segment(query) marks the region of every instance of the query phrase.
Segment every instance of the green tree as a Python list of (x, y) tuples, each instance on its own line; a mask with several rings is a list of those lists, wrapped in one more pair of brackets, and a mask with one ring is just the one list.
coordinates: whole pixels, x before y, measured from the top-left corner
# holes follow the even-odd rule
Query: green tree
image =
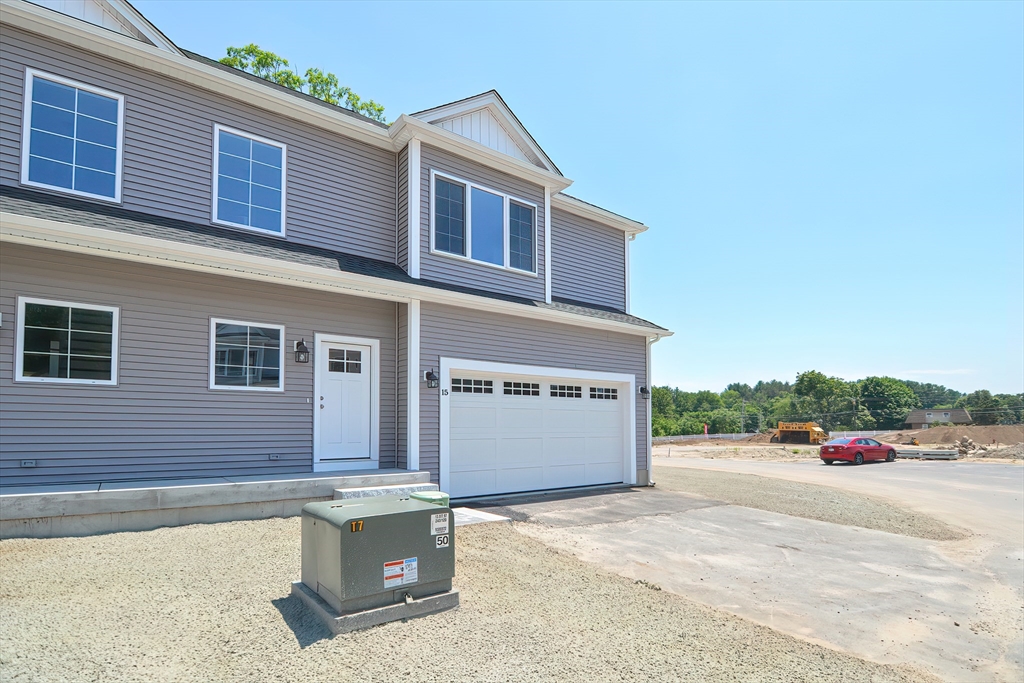
[(652, 412), (652, 417), (659, 417), (674, 420), (678, 417), (673, 400), (673, 390), (668, 387), (653, 387), (651, 396)]
[(837, 377), (828, 377), (818, 371), (808, 371), (798, 375), (792, 391), (798, 398), (797, 405), (798, 411), (808, 418), (817, 422), (826, 430), (834, 429), (838, 426), (850, 423), (857, 413), (855, 391), (856, 385), (852, 385)]
[(731, 383), (726, 388), (726, 392), (733, 391), (738, 393), (742, 399), (749, 401), (754, 400), (754, 392), (749, 385), (742, 383)]
[(959, 392), (944, 386), (928, 383), (920, 383), (908, 380), (903, 380), (904, 384), (913, 391), (920, 401), (920, 407), (926, 409), (947, 406), (951, 406), (963, 395)]
[(696, 393), (694, 397), (694, 404), (692, 410), (697, 411), (711, 411), (724, 407), (723, 399), (717, 394), (711, 391), (703, 390)]
[(346, 108), (378, 121), (384, 122), (384, 107), (372, 100), (364, 101), (348, 87), (340, 85), (339, 79), (335, 74), (316, 68), (307, 69), (304, 78), (290, 68), (288, 60), (255, 44), (250, 44), (243, 47), (227, 47), (227, 56), (219, 60), (222, 64), (245, 71), (259, 77), (298, 91), (306, 90), (307, 94), (333, 105)]
[(723, 408), (713, 411), (710, 416), (709, 423), (709, 432), (718, 434), (737, 433), (740, 431), (740, 412)]
[(1006, 417), (1010, 411), (1003, 407), (1001, 399), (994, 396), (987, 390), (979, 390), (966, 395), (959, 399), (954, 406), (958, 408), (966, 408), (971, 415), (975, 423), (981, 425), (990, 425), (999, 424), (1002, 418)]
[(743, 397), (738, 391), (732, 390), (726, 390), (720, 395), (723, 405), (727, 408), (734, 408), (742, 403)]
[(919, 397), (904, 382), (890, 377), (869, 377), (859, 382), (859, 405), (867, 409), (878, 429), (896, 429), (900, 428), (909, 412), (920, 406)]

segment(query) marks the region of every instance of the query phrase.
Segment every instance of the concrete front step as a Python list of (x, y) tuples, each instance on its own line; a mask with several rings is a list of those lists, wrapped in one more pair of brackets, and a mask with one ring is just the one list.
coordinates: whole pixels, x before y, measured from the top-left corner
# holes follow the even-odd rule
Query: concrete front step
[(416, 484), (405, 484), (351, 488), (339, 488), (334, 491), (334, 499), (338, 500), (390, 495), (407, 497), (412, 493), (426, 491), (438, 491), (438, 485), (429, 483), (420, 483)]
[(140, 531), (165, 526), (295, 516), (307, 502), (331, 500), (337, 491), (363, 491), (420, 487), (424, 490), (436, 490), (436, 485), (430, 484), (430, 472), (395, 469), (329, 472), (289, 475), (123, 482), (95, 484), (73, 490), (48, 490), (44, 487), (0, 489), (0, 538), (78, 536), (123, 531)]

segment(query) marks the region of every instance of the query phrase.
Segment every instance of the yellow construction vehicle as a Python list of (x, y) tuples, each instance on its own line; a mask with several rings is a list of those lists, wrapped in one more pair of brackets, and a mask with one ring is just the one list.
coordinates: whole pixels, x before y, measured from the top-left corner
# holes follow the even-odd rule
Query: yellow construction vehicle
[(804, 422), (800, 423), (792, 422), (779, 422), (777, 434), (771, 438), (771, 442), (787, 443), (820, 444), (828, 441), (828, 434), (820, 428), (818, 424), (814, 422)]

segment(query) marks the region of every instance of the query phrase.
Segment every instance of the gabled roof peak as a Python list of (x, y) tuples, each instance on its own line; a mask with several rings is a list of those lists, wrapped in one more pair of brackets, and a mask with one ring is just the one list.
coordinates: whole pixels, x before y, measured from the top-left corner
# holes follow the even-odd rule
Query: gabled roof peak
[(435, 125), (518, 159), (531, 163), (550, 172), (562, 175), (560, 171), (526, 129), (497, 92), (493, 89), (477, 95), (412, 114), (414, 118)]
[(136, 39), (175, 54), (181, 54), (180, 50), (160, 31), (126, 0), (28, 0), (32, 3), (54, 11)]

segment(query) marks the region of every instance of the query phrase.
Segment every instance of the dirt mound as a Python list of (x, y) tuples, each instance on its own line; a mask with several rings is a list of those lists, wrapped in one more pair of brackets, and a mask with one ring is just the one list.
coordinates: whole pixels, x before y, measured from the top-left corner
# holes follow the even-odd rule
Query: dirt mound
[(987, 426), (971, 425), (969, 426), (940, 427), (918, 430), (906, 430), (884, 434), (876, 437), (878, 440), (897, 444), (909, 442), (911, 437), (916, 437), (922, 445), (952, 444), (959, 441), (965, 436), (972, 440), (978, 445), (1005, 444), (1014, 444), (1024, 441), (1024, 425), (995, 425)]
[(971, 457), (976, 458), (996, 458), (1003, 459), (1024, 460), (1024, 443), (1019, 443), (1014, 445), (999, 449), (973, 452)]
[(751, 435), (739, 440), (740, 442), (753, 443), (769, 443), (774, 435), (774, 432), (767, 432), (765, 433), (759, 433)]

